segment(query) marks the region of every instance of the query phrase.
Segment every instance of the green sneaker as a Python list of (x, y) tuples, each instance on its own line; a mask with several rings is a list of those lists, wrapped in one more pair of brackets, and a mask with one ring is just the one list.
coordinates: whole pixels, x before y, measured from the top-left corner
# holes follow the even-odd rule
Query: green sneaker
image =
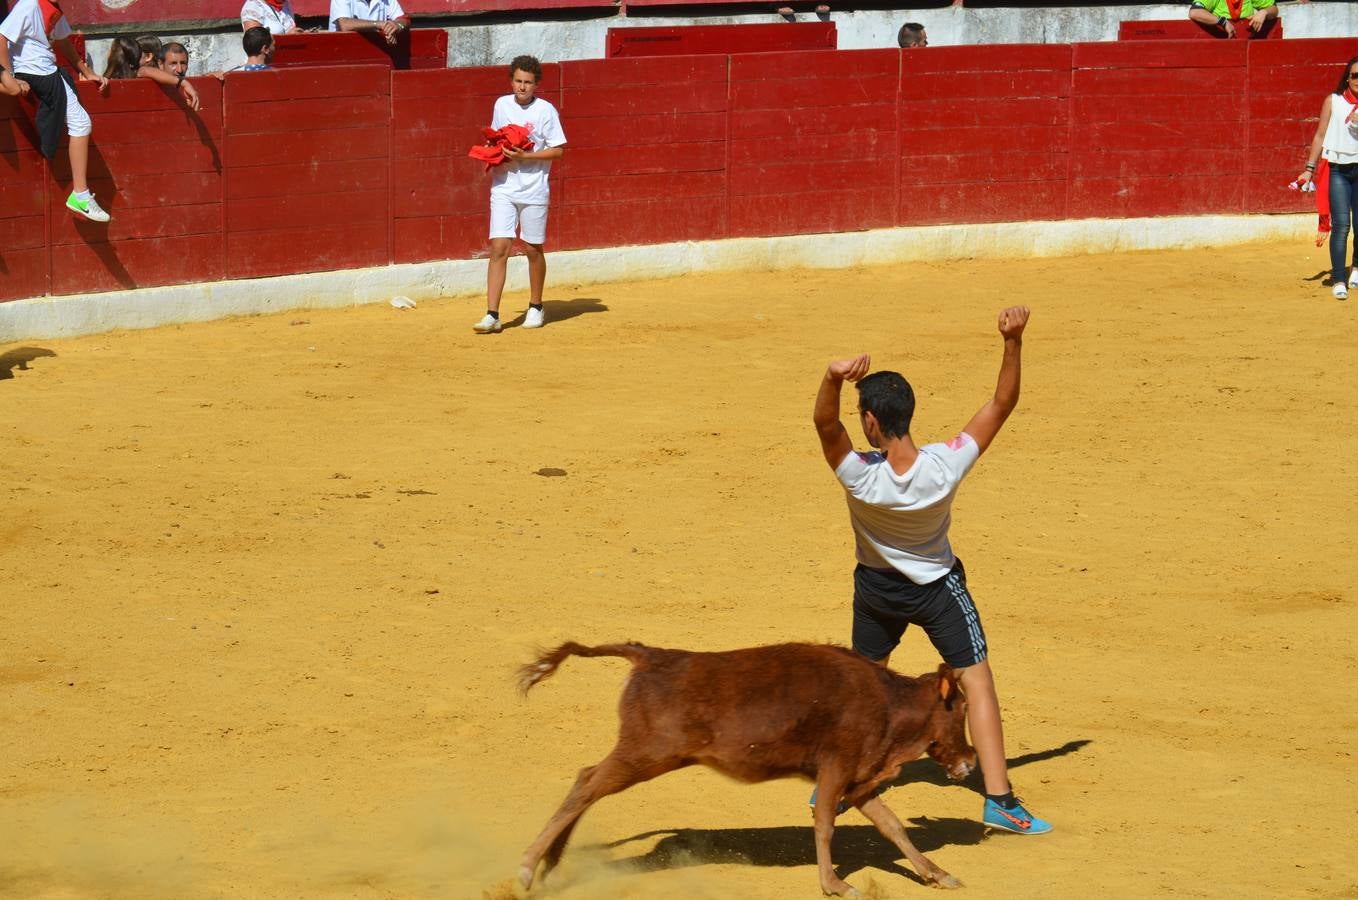
[(71, 211), (96, 222), (105, 223), (110, 220), (110, 215), (100, 207), (92, 193), (88, 200), (80, 200), (73, 191), (67, 198), (66, 207)]

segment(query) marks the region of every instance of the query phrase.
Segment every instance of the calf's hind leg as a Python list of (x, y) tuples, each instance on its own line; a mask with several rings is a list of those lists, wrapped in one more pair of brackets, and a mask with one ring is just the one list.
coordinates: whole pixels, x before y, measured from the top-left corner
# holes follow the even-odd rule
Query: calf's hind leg
[(519, 871), (519, 880), (525, 889), (531, 887), (539, 863), (545, 861), (548, 872), (556, 865), (577, 821), (592, 804), (605, 797), (680, 767), (682, 763), (677, 760), (634, 760), (616, 749), (597, 765), (583, 769), (561, 806), (523, 855)]
[(879, 796), (874, 796), (858, 806), (859, 810), (870, 820), (887, 839), (903, 852), (917, 873), (928, 882), (942, 888), (955, 888), (963, 886), (960, 881), (939, 867), (917, 850), (909, 839), (901, 822)]

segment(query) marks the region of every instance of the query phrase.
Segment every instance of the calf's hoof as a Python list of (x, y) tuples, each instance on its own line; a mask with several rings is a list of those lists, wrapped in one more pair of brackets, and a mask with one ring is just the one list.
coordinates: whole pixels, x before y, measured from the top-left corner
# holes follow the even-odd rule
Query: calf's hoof
[(518, 874), (518, 880), (523, 889), (527, 890), (531, 888), (534, 877), (534, 873), (532, 869), (525, 865), (519, 867)]
[(940, 871), (931, 878), (931, 886), (943, 889), (955, 889), (963, 887), (963, 883), (955, 877), (945, 872)]
[(822, 885), (822, 891), (825, 896), (837, 896), (851, 898), (855, 900), (861, 900), (862, 894), (855, 888), (847, 883), (842, 881), (836, 886), (833, 885), (829, 886)]

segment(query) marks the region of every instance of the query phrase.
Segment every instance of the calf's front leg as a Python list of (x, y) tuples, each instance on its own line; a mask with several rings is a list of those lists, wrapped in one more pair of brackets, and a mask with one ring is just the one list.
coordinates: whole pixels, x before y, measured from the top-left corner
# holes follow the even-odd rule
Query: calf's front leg
[(918, 851), (909, 839), (901, 822), (891, 809), (881, 800), (880, 796), (874, 796), (858, 805), (858, 809), (867, 817), (890, 842), (903, 852), (917, 873), (927, 882), (942, 888), (957, 888), (963, 886), (960, 881), (939, 867)]
[(831, 839), (833, 834), (836, 811), (846, 785), (841, 779), (822, 773), (817, 785), (817, 800), (813, 815), (816, 856), (821, 890), (827, 895), (860, 898), (862, 894), (835, 874), (831, 858)]

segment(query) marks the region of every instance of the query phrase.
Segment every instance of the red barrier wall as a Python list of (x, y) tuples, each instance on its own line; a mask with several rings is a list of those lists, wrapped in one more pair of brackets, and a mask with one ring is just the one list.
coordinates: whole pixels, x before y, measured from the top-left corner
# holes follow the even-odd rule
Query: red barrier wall
[[(920, 225), (1095, 217), (1307, 211), (1313, 201), (1284, 187), (1302, 163), (1321, 103), (1355, 48), (1349, 39), (1242, 42), (1150, 42), (946, 48), (590, 60), (546, 67), (542, 95), (560, 108), (570, 150), (553, 168), (549, 245), (558, 249)], [(64, 147), (50, 170), (36, 152), (31, 103), (0, 97), (0, 299), (477, 256), (484, 254), (488, 177), (466, 154), (508, 83), (503, 68), (392, 72), (386, 65), (293, 69), (196, 80), (205, 108), (190, 114), (174, 94), (146, 81), (115, 82), (106, 96), (83, 84), (80, 95), (95, 119), (91, 183), (114, 220), (107, 227), (73, 219), (63, 206), (70, 184)]]

